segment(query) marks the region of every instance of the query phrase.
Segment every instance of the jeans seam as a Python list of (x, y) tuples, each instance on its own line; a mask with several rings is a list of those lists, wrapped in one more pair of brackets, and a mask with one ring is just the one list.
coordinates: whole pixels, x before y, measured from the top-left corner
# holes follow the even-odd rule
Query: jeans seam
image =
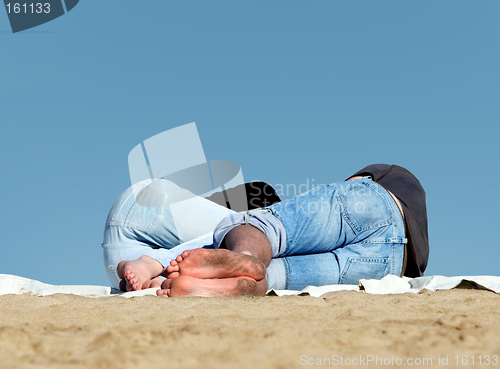
[(357, 242), (351, 244), (349, 245), (354, 245), (373, 244), (398, 244), (403, 243), (402, 241), (405, 239), (401, 238), (391, 238), (393, 239), (388, 239), (372, 240)]
[[(393, 208), (392, 204), (396, 205), (396, 209), (398, 207), (397, 206), (394, 200), (387, 190), (379, 184), (375, 182), (369, 182), (371, 183), (367, 183), (369, 187), (373, 188), (376, 192), (380, 194), (384, 200), (391, 213), (391, 219), (390, 223), (394, 223), (395, 221), (395, 211)], [(397, 210), (399, 214), (399, 207)]]
[[(119, 205), (116, 208), (112, 216), (111, 215), (110, 226), (113, 225), (114, 219), (115, 216), (120, 208), (124, 205), (126, 198), (123, 198)], [(126, 216), (125, 215), (125, 219), (128, 219), (129, 216), (131, 211), (132, 211), (133, 205), (128, 209)], [(137, 204), (138, 206), (136, 199), (134, 195), (134, 204)], [(131, 189), (131, 192), (134, 193), (133, 189)], [(118, 223), (123, 223), (121, 222), (115, 222)], [(129, 196), (128, 194), (127, 197)]]
[[(160, 208), (159, 212), (156, 217), (146, 228), (133, 225), (129, 223), (111, 220), (110, 222), (110, 226), (117, 227), (121, 227), (133, 229), (145, 232), (149, 231), (163, 216), (163, 212), (161, 208)], [(142, 205), (137, 205), (140, 206)]]
[(107, 244), (103, 243), (102, 242), (101, 247), (105, 249), (116, 248), (130, 248), (147, 247), (151, 249), (153, 249), (153, 248), (149, 246), (145, 246), (144, 244), (136, 244), (132, 245), (128, 244)]
[(391, 269), (389, 273), (390, 274), (395, 274), (395, 256), (396, 244), (393, 244), (392, 247), (392, 252), (391, 265)]
[(282, 258), (283, 263), (285, 271), (285, 278), (286, 276), (285, 283), (285, 290), (288, 290), (290, 285), (290, 268), (287, 260), (285, 259), (287, 258)]
[[(374, 229), (378, 229), (393, 224), (395, 219), (394, 211), (386, 196), (390, 196), (384, 188), (378, 184), (375, 186), (375, 182), (369, 181), (371, 182), (363, 182), (359, 184), (355, 184), (336, 196), (336, 200), (340, 207), (342, 216), (349, 225), (353, 230), (355, 234)], [(365, 186), (372, 190), (381, 196), (387, 208), (390, 212), (390, 218), (388, 221), (369, 227), (362, 228), (351, 218), (346, 210), (342, 199), (346, 196), (347, 193), (352, 191), (359, 187), (365, 187)], [(377, 186), (382, 187), (383, 191), (379, 191), (381, 190)]]
[(281, 243), (280, 243), (277, 257), (278, 256), (284, 255), (289, 247), (288, 243), (292, 241), (287, 236), (287, 231), (285, 225), (280, 216), (278, 211), (272, 208), (267, 208), (273, 216), (275, 216), (281, 224), (285, 232), (285, 241), (283, 246), (283, 250), (281, 250)]
[[(343, 284), (344, 281), (346, 276), (349, 271), (351, 264), (355, 261), (360, 261), (372, 263), (376, 263), (388, 265), (390, 268), (391, 266), (393, 261), (391, 257), (381, 257), (377, 258), (371, 257), (349, 257), (347, 262), (341, 275), (339, 280), (339, 284)], [(391, 274), (391, 270), (390, 269), (389, 274)]]

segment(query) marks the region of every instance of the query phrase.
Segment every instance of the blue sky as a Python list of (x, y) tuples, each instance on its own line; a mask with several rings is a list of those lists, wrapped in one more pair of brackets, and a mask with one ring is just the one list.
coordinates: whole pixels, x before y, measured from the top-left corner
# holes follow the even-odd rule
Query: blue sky
[(54, 284), (109, 284), (103, 267), (101, 243), (106, 215), (117, 196), (130, 185), (127, 158), (130, 149), (153, 135), (195, 121), (208, 159), (233, 160), (241, 165), (246, 180), (263, 180), (272, 184), (328, 183), (342, 180), (370, 163), (400, 164), (413, 172), (420, 180), (427, 192), (431, 255), (426, 275), (499, 275), (500, 245), (497, 239), (500, 175), (498, 170), (500, 99), (500, 1), (441, 1), (236, 1), (82, 0), (72, 11), (50, 23), (12, 35), (6, 12), (0, 9), (0, 114), (1, 136), (0, 229), (3, 240), (0, 273), (19, 275)]

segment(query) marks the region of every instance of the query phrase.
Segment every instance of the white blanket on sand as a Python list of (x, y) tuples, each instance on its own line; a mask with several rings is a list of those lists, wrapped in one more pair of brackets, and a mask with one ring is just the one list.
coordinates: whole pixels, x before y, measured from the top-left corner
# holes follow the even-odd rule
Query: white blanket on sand
[[(373, 294), (386, 294), (417, 293), (424, 289), (433, 291), (456, 288), (471, 288), (488, 290), (500, 294), (500, 276), (459, 276), (455, 277), (435, 276), (422, 277), (414, 279), (389, 275), (380, 280), (374, 280), (362, 279), (359, 285), (332, 285), (319, 287), (311, 286), (307, 287), (301, 291), (279, 290), (268, 290), (268, 295), (280, 296), (293, 295), (309, 295), (315, 297), (320, 297), (326, 293), (345, 290), (362, 291)], [(148, 295), (156, 295), (157, 287), (140, 291), (124, 293), (111, 287), (101, 286), (71, 285), (51, 285), (30, 279), (12, 275), (0, 274), (0, 295), (30, 293), (40, 296), (45, 296), (55, 294), (71, 294), (90, 297), (120, 296), (127, 297), (132, 297)]]

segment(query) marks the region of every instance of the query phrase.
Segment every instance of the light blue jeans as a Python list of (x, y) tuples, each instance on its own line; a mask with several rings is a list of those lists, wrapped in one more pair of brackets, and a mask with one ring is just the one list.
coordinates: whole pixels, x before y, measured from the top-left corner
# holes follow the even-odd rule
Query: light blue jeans
[(386, 190), (368, 177), (361, 179), (317, 187), (308, 192), (269, 207), (230, 215), (223, 220), (214, 231), (214, 246), (218, 247), (229, 230), (240, 224), (250, 224), (261, 230), (269, 238), (273, 257), (266, 276), (269, 288), (300, 290), (309, 285), (318, 286), (336, 284), (358, 284), (360, 279), (379, 279), (388, 274), (401, 275), (406, 240), (403, 218), (394, 200)]

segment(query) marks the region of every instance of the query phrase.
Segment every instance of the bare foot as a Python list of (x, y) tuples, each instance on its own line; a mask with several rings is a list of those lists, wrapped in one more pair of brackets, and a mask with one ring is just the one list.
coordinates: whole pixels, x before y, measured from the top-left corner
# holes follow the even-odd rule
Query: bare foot
[(157, 277), (152, 279), (151, 279), (148, 287), (146, 288), (157, 288), (161, 287), (161, 285), (163, 281), (164, 280), (158, 277)]
[(160, 290), (157, 290), (157, 296), (166, 296), (170, 297), (185, 296), (218, 297), (233, 297), (249, 295), (253, 296), (257, 294), (257, 282), (251, 278), (243, 277), (216, 279), (201, 279), (189, 276), (179, 276), (178, 278), (164, 280)]
[(234, 252), (224, 249), (194, 249), (185, 251), (174, 260), (171, 261), (170, 265), (165, 269), (164, 274), (168, 279), (172, 279), (182, 276), (189, 276), (203, 279), (222, 278), (248, 277), (258, 281), (262, 280), (266, 274), (266, 269), (263, 263), (255, 257)]
[[(152, 288), (156, 288), (160, 287), (163, 281), (161, 278), (157, 277), (155, 278), (154, 278), (149, 281), (147, 281), (143, 284), (142, 289)], [(120, 282), (119, 289), (124, 292), (127, 292), (127, 285), (126, 281), (122, 279)]]
[[(155, 279), (163, 270), (163, 266), (158, 261), (147, 256), (141, 256), (139, 259), (131, 261), (123, 261), (118, 264), (117, 273), (120, 278), (125, 281), (125, 287), (126, 291), (135, 291), (147, 288), (150, 288), (151, 283), (159, 284)], [(121, 283), (120, 287), (122, 287)]]
[(160, 287), (163, 281), (161, 278), (157, 277), (156, 277), (144, 283), (142, 289)]

